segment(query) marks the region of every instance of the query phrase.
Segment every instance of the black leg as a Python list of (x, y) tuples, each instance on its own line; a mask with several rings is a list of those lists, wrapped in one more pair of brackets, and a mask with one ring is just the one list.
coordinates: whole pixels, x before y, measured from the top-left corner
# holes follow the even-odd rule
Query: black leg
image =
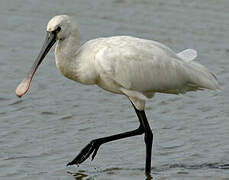
[(140, 111), (136, 109), (134, 105), (133, 105), (137, 115), (144, 129), (145, 134), (144, 141), (145, 139), (146, 149), (146, 161), (145, 170), (146, 174), (148, 174), (149, 176), (151, 169), (151, 160), (152, 150), (153, 134), (150, 127), (145, 114), (144, 110)]
[(75, 164), (79, 164), (83, 162), (92, 154), (92, 160), (93, 160), (100, 146), (101, 145), (108, 142), (133, 136), (140, 135), (144, 133), (145, 133), (146, 154), (146, 162), (145, 171), (149, 176), (151, 169), (151, 157), (152, 147), (153, 135), (147, 120), (144, 110), (140, 111), (136, 109), (134, 105), (133, 105), (139, 120), (140, 124), (139, 128), (135, 129), (137, 130), (130, 131), (123, 133), (110, 136), (96, 139), (93, 140), (83, 148), (79, 154), (70, 162), (67, 165), (67, 166)]
[(140, 124), (139, 128), (138, 128), (135, 130), (123, 133), (110, 136), (96, 139), (92, 140), (89, 144), (84, 147), (81, 151), (72, 161), (67, 164), (67, 166), (75, 164), (79, 164), (86, 160), (93, 152), (92, 159), (93, 160), (100, 146), (101, 145), (108, 142), (112, 141), (129, 137), (143, 134), (144, 132), (144, 130), (141, 124)]

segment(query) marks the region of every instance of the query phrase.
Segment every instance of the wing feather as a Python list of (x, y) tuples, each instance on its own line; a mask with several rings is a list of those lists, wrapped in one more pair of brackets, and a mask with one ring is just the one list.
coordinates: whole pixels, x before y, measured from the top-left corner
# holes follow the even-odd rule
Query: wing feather
[(130, 90), (138, 91), (142, 92), (157, 91), (161, 91), (167, 89), (176, 89), (180, 88), (187, 80), (184, 67), (183, 62), (175, 58), (177, 56), (170, 49), (156, 42), (140, 39), (124, 38), (119, 43), (110, 43), (103, 48), (98, 52), (96, 56), (96, 60), (99, 64), (104, 74), (113, 80), (123, 88)]
[[(96, 62), (100, 68), (101, 81), (104, 81), (103, 77), (116, 83), (124, 93), (132, 91), (132, 97), (135, 92), (141, 93), (146, 97), (152, 97), (153, 93), (157, 92), (178, 94), (179, 93), (184, 93), (187, 91), (196, 90), (200, 88), (207, 88), (212, 89), (217, 88), (217, 83), (214, 77), (208, 71), (205, 67), (195, 62), (188, 60), (196, 58), (193, 50), (188, 50), (180, 54), (186, 57), (185, 61), (179, 57), (169, 48), (157, 42), (130, 37), (120, 36), (106, 39), (106, 43), (96, 55)], [(193, 55), (189, 59), (187, 58), (189, 54)], [(143, 99), (139, 94), (139, 99)], [(123, 91), (124, 88), (126, 92)], [(131, 93), (129, 93), (130, 97)]]

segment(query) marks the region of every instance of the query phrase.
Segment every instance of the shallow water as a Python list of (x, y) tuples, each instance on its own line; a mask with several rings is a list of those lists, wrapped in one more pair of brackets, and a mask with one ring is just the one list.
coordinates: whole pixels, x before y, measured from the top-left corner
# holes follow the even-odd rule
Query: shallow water
[(66, 167), (67, 162), (73, 159), (77, 154), (91, 139), (135, 129), (138, 125), (138, 121), (132, 107), (125, 97), (108, 93), (94, 86), (84, 86), (64, 78), (58, 71), (55, 66), (53, 53), (49, 53), (36, 74), (29, 93), (19, 100), (15, 95), (15, 88), (22, 79), (32, 64), (40, 49), (45, 35), (45, 27), (49, 19), (56, 14), (68, 13), (77, 17), (81, 35), (81, 44), (87, 40), (97, 37), (115, 35), (130, 35), (159, 41), (169, 46), (177, 52), (187, 48), (193, 48), (198, 50), (199, 54), (198, 60), (218, 76), (222, 92), (205, 91), (188, 93), (184, 95), (165, 95), (159, 94), (146, 104), (146, 112), (154, 134), (152, 165), (152, 178), (163, 180), (195, 179), (202, 180), (206, 179), (221, 180), (229, 179), (229, 120), (229, 96), (228, 85), (229, 75), (228, 71), (229, 47), (229, 12), (229, 0), (213, 1), (204, 0), (200, 1), (196, 0), (185, 1), (181, 0), (160, 1), (140, 0), (99, 0), (95, 1), (85, 0), (54, 1), (2, 0), (0, 8), (0, 55), (0, 179), (18, 180), (23, 179), (55, 179), (100, 180), (115, 179), (124, 180), (129, 179), (134, 180), (145, 179), (144, 172), (145, 148), (142, 136), (130, 138), (107, 144), (101, 147), (94, 161), (88, 160), (78, 167)]

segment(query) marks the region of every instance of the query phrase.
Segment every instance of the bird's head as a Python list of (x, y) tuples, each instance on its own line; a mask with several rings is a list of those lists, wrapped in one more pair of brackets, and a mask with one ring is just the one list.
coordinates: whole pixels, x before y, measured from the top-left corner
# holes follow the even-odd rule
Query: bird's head
[(39, 54), (33, 65), (30, 70), (26, 76), (18, 86), (16, 90), (16, 95), (19, 97), (23, 96), (28, 90), (30, 86), (30, 84), (34, 74), (44, 58), (47, 54), (56, 41), (62, 41), (68, 38), (71, 34), (76, 33), (78, 33), (78, 30), (76, 24), (73, 19), (73, 18), (67, 15), (59, 15), (54, 17), (49, 21), (49, 22), (47, 26), (47, 34), (45, 40), (45, 41)]
[(55, 39), (58, 40), (63, 40), (69, 37), (71, 33), (78, 29), (77, 28), (76, 24), (72, 17), (67, 15), (59, 15), (54, 17), (48, 22), (47, 27), (47, 33), (53, 33), (55, 35)]

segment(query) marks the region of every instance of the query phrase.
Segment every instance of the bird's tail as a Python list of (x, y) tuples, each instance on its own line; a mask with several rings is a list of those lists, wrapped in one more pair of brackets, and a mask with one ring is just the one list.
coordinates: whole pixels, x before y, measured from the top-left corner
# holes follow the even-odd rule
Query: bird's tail
[(188, 72), (190, 73), (189, 78), (190, 76), (190, 86), (197, 87), (198, 89), (205, 88), (213, 90), (215, 90), (219, 89), (219, 85), (216, 77), (213, 73), (209, 72), (207, 68), (206, 68), (202, 65), (192, 60), (196, 59), (197, 55), (197, 51), (192, 49), (187, 49), (177, 54), (177, 56), (186, 62), (187, 62)]
[(206, 68), (202, 65), (196, 62), (192, 61), (190, 63), (189, 61), (190, 69), (194, 69), (193, 70), (192, 74), (193, 73), (191, 77), (192, 82), (193, 82), (201, 88), (205, 88), (213, 90), (215, 90), (219, 89), (219, 85), (216, 77), (213, 73), (209, 72), (207, 68)]

